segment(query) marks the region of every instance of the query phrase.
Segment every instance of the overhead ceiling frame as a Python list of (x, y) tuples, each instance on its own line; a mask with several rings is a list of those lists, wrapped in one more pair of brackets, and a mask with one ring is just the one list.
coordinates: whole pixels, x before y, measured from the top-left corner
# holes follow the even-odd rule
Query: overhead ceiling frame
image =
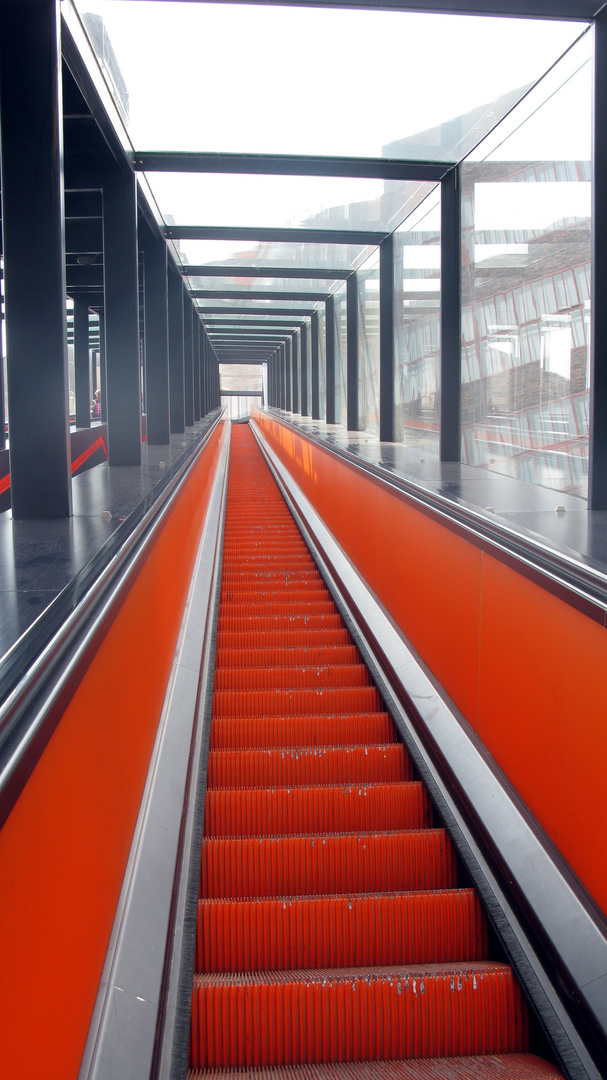
[[(539, 18), (549, 20), (565, 19), (575, 21), (590, 21), (597, 16), (604, 6), (603, 0), (221, 0), (225, 3), (240, 3), (276, 6), (294, 6), (316, 8), (326, 7), (356, 10), (367, 10), (380, 9), (384, 10), (436, 14), (459, 14), (524, 18)], [(213, 2), (213, 0), (186, 0), (186, 2)]]

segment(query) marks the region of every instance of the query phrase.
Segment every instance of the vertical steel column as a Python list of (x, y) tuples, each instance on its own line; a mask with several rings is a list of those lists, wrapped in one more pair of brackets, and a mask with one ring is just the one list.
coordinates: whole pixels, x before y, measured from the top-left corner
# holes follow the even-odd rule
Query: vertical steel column
[(155, 237), (151, 232), (145, 238), (144, 261), (144, 306), (146, 358), (147, 441), (153, 445), (162, 445), (170, 443), (168, 322), (167, 249), (164, 239)]
[(206, 340), (204, 327), (201, 321), (200, 326), (200, 410), (201, 418), (205, 416), (207, 411), (206, 404)]
[(106, 363), (105, 332), (105, 308), (99, 310), (100, 359), (100, 379), (101, 401), (101, 421), (105, 423), (107, 420), (107, 386)]
[(607, 11), (603, 10), (595, 20), (594, 93), (594, 119), (592, 161), (592, 226), (591, 303), (591, 331), (588, 506), (592, 510), (607, 510), (607, 310), (604, 300), (607, 287), (607, 202), (605, 198), (607, 179)]
[(358, 275), (354, 271), (347, 280), (346, 300), (347, 304), (347, 430), (358, 430), (359, 420), (359, 355), (358, 310)]
[(325, 303), (326, 354), (326, 423), (335, 425), (335, 328), (335, 305), (334, 296), (329, 296)]
[(299, 378), (299, 338), (296, 331), (292, 336), (292, 350), (291, 354), (292, 358), (292, 411), (297, 414), (300, 409), (300, 400), (299, 391), (300, 387)]
[(300, 386), (301, 416), (309, 416), (309, 407), (307, 389), (307, 365), (308, 361), (307, 342), (307, 323), (304, 322), (300, 330)]
[(194, 422), (194, 376), (193, 353), (193, 312), (191, 299), (184, 283), (183, 288), (184, 348), (184, 400), (185, 422), (186, 426), (192, 426)]
[(394, 344), (394, 245), (393, 236), (391, 235), (379, 244), (379, 324), (380, 346), (379, 395), (379, 441), (393, 442), (394, 438), (394, 393), (395, 371)]
[(280, 360), (281, 382), (281, 409), (286, 412), (286, 347), (284, 343), (280, 346)]
[(314, 312), (311, 317), (311, 373), (312, 377), (311, 382), (311, 414), (313, 419), (320, 419), (320, 377), (319, 368), (320, 360), (319, 337), (319, 320), (318, 313)]
[(65, 518), (72, 514), (69, 432), (63, 177), (63, 134), (59, 0), (2, 0), (0, 7), (0, 116), (2, 217), (10, 443), (11, 494), (13, 518)]
[(441, 322), (440, 461), (459, 461), (461, 457), (461, 306), (460, 289), (461, 267), (461, 207), (459, 169), (454, 167), (441, 182)]
[(285, 405), (286, 411), (292, 412), (292, 338), (289, 338), (285, 345), (285, 357), (286, 396), (286, 403)]
[(0, 351), (0, 448), (5, 448), (6, 442), (6, 427), (5, 404), (4, 379), (4, 360), (1, 348)]
[(194, 422), (199, 421), (201, 416), (200, 393), (200, 342), (201, 326), (199, 318), (194, 309), (193, 314), (193, 350), (194, 372)]
[(75, 396), (75, 421), (78, 428), (90, 428), (91, 401), (89, 343), (89, 313), (87, 300), (77, 295), (73, 300), (73, 321)]
[(185, 392), (184, 347), (183, 290), (181, 275), (169, 260), (168, 287), (169, 349), (170, 422), (170, 432), (181, 433), (185, 431)]
[(108, 439), (108, 459), (110, 465), (139, 465), (141, 461), (141, 397), (140, 372), (139, 280), (137, 222), (136, 179), (128, 168), (116, 169), (104, 175), (103, 201), (104, 278)]

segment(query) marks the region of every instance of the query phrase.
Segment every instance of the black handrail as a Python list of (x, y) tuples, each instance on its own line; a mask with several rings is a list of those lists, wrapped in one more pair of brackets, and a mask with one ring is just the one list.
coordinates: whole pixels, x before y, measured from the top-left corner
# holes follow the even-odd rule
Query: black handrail
[(194, 462), (202, 451), (222, 417), (224, 410), (218, 409), (211, 416), (209, 426), (198, 442), (187, 448), (95, 554), (0, 661), (0, 828), (4, 822), (54, 730), (90, 656), (109, 627), (133, 579), (133, 575), (160, 525), (164, 521)]

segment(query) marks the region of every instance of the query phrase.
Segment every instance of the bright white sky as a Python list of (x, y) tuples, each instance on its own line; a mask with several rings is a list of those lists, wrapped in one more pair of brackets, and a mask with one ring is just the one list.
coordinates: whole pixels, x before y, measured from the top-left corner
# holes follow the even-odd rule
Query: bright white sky
[(132, 99), (130, 133), (137, 149), (296, 153), (366, 156), (380, 155), (384, 144), (419, 132), (471, 110), (540, 77), (582, 31), (580, 24), (386, 11), (362, 11), (250, 5), (180, 3), (139, 0), (78, 0), (77, 8), (102, 14)]
[[(130, 137), (137, 150), (183, 150), (378, 156), (387, 142), (417, 134), (537, 80), (584, 30), (583, 24), (400, 12), (129, 0), (77, 0), (77, 9), (102, 15), (130, 94)], [(162, 212), (185, 224), (295, 225), (322, 208), (377, 198), (378, 181), (306, 178), (175, 176), (157, 174), (148, 177)], [(585, 72), (519, 130), (495, 152), (494, 159), (588, 158), (590, 126), (589, 64)], [(580, 60), (562, 65), (574, 71)], [(548, 95), (538, 90), (538, 101)]]

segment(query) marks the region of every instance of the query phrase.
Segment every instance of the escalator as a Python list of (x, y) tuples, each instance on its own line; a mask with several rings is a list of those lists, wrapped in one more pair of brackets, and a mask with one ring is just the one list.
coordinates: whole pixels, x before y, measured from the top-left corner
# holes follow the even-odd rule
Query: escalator
[(529, 1052), (529, 1010), (510, 965), (489, 955), (487, 920), (475, 891), (460, 884), (455, 851), (399, 738), (395, 727), (248, 427), (233, 425), (207, 786), (192, 1014), (190, 1080), (223, 1070), (276, 1074), (294, 1065), (310, 1080), (339, 1076), (439, 1080), (468, 1077), (531, 1080), (563, 1078), (558, 1068)]

